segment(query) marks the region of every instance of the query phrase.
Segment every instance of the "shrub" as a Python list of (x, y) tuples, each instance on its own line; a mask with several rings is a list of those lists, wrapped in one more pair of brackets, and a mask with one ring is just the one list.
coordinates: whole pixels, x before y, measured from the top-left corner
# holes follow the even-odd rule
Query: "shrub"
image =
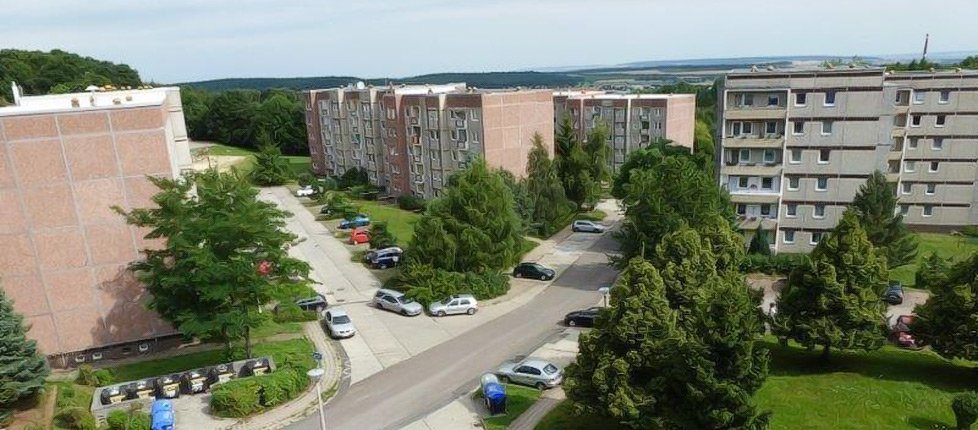
[(427, 203), (422, 197), (406, 194), (397, 197), (397, 203), (399, 208), (404, 210), (413, 211), (423, 211), (426, 207)]
[(369, 178), (366, 169), (359, 167), (355, 167), (347, 170), (342, 176), (338, 178), (337, 182), (339, 189), (345, 189), (354, 187), (360, 185), (369, 185)]
[[(212, 389), (211, 408), (214, 414), (220, 417), (237, 418), (247, 416), (278, 405), (293, 399), (307, 387), (310, 381), (302, 368), (284, 366), (270, 375), (250, 377), (234, 380), (217, 386)], [(264, 404), (260, 403), (261, 397), (258, 393), (264, 388)]]
[(314, 311), (305, 311), (293, 304), (289, 303), (287, 304), (283, 303), (278, 306), (273, 317), (273, 321), (277, 323), (298, 322), (315, 321), (319, 315)]
[(128, 411), (120, 410), (111, 411), (106, 418), (107, 430), (150, 430), (151, 424), (151, 419), (149, 415), (141, 411), (137, 407)]
[(407, 295), (425, 306), (433, 302), (454, 294), (465, 293), (471, 294), (480, 300), (495, 298), (505, 294), (509, 288), (509, 282), (506, 276), (498, 272), (487, 272), (482, 274), (471, 272), (462, 273), (436, 269), (426, 264), (411, 264), (402, 267), (398, 282), (390, 284), (395, 288), (405, 291)]
[(396, 244), (397, 238), (389, 231), (387, 222), (377, 222), (372, 224), (371, 225), (369, 230), (370, 236), (370, 247), (376, 249), (394, 245)]
[(966, 236), (978, 238), (978, 226), (967, 226), (962, 228), (961, 233)]
[(748, 254), (741, 264), (741, 271), (745, 273), (758, 273), (788, 275), (795, 268), (803, 264), (808, 258), (807, 254), (794, 254), (783, 253), (774, 255)]
[(48, 426), (45, 425), (40, 423), (35, 422), (30, 424), (29, 424), (22, 430), (48, 430)]
[(955, 396), (952, 402), (952, 409), (956, 419), (957, 430), (969, 430), (974, 422), (978, 419), (978, 393), (970, 392), (965, 392)]
[(81, 407), (72, 407), (62, 412), (58, 417), (61, 427), (72, 430), (96, 430), (97, 426), (94, 416), (85, 408)]
[(91, 365), (81, 365), (78, 369), (78, 376), (75, 383), (96, 387), (112, 384), (113, 376), (110, 370), (104, 369), (94, 370)]

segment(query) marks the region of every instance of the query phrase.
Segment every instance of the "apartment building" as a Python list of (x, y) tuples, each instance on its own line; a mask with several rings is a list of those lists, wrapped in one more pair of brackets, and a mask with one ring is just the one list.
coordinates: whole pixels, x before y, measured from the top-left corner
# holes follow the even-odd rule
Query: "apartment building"
[(613, 149), (608, 160), (609, 165), (615, 173), (624, 162), (628, 154), (659, 139), (670, 139), (677, 145), (685, 146), (692, 150), (695, 124), (695, 94), (625, 94), (586, 90), (554, 92), (554, 123), (556, 128), (566, 115), (571, 117), (579, 137), (584, 140), (589, 132), (595, 127), (602, 124), (608, 129), (607, 144)]
[(880, 68), (852, 68), (824, 68), (801, 70), (753, 70), (728, 73), (721, 94), (717, 152), (719, 185), (729, 190), (743, 229), (748, 235), (758, 227), (769, 232), (772, 249), (782, 252), (808, 252), (834, 227), (868, 176), (875, 170), (884, 171), (899, 197), (899, 208), (907, 225), (916, 230), (950, 230), (978, 223), (978, 192), (975, 186), (978, 158), (978, 71), (891, 72)]
[(518, 176), (525, 175), (527, 155), (532, 147), (532, 136), (537, 132), (543, 137), (544, 145), (552, 154), (553, 140), (553, 107), (552, 92), (548, 90), (480, 90), (459, 84), (395, 86), (376, 88), (359, 84), (346, 87), (305, 92), (308, 139), (315, 173), (322, 175), (339, 176), (352, 167), (365, 167), (372, 183), (385, 188), (392, 195), (411, 194), (429, 198), (439, 196), (452, 172), (464, 168), (474, 157), (483, 157), (490, 166), (503, 168)]
[(30, 327), (29, 334), (57, 367), (152, 351), (180, 340), (174, 329), (145, 308), (146, 292), (125, 268), (142, 250), (159, 244), (143, 238), (147, 231), (130, 226), (110, 207), (116, 205), (124, 208), (149, 207), (156, 189), (146, 176), (175, 177), (192, 165), (178, 88), (167, 88), (22, 97), (14, 85), (14, 104), (0, 109), (0, 286)]

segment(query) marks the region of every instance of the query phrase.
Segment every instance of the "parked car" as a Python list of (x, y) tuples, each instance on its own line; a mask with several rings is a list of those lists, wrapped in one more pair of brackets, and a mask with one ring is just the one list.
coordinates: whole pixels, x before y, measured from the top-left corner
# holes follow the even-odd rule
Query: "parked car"
[(497, 375), (502, 383), (509, 382), (526, 385), (533, 386), (541, 390), (554, 387), (558, 385), (562, 382), (563, 373), (561, 368), (552, 363), (541, 359), (531, 358), (527, 358), (521, 361), (510, 361), (503, 364), (496, 372)]
[(372, 302), (377, 308), (384, 309), (402, 314), (406, 316), (414, 316), (419, 315), (423, 312), (423, 308), (421, 304), (409, 298), (402, 292), (386, 289), (379, 289), (375, 295)]
[(564, 318), (564, 324), (573, 327), (577, 326), (586, 327), (592, 327), (594, 322), (594, 321), (600, 312), (601, 307), (592, 307), (582, 310), (574, 311), (567, 314)]
[[(315, 297), (302, 298), (294, 301), (294, 304), (304, 311), (313, 311), (320, 312), (328, 307), (328, 303), (324, 295), (318, 293)], [(276, 306), (277, 311), (278, 306)]]
[(470, 294), (461, 294), (457, 295), (453, 295), (443, 300), (431, 303), (428, 309), (430, 314), (441, 317), (446, 315), (463, 314), (474, 315), (478, 310), (478, 303), (474, 296)]
[(329, 335), (334, 338), (348, 338), (355, 335), (356, 329), (347, 313), (343, 308), (336, 307), (323, 311), (323, 323)]
[(915, 338), (911, 332), (911, 327), (914, 319), (914, 315), (901, 315), (896, 318), (893, 326), (891, 328), (891, 340), (899, 347), (915, 349), (919, 348)]
[(363, 228), (356, 228), (351, 232), (349, 242), (354, 245), (357, 245), (370, 242), (370, 235), (368, 231)]
[(362, 214), (360, 214), (351, 220), (345, 220), (341, 221), (338, 227), (340, 229), (350, 229), (368, 226), (371, 223), (370, 218)]
[(396, 266), (401, 260), (403, 255), (403, 251), (400, 247), (394, 246), (384, 248), (375, 250), (371, 250), (366, 253), (364, 257), (365, 261), (372, 267), (380, 269), (385, 269)]
[(543, 281), (555, 279), (555, 271), (538, 263), (530, 262), (523, 262), (514, 268), (513, 276), (518, 278), (522, 277), (535, 279)]
[(315, 189), (311, 186), (308, 185), (303, 187), (298, 188), (295, 192), (296, 197), (307, 197), (311, 196), (315, 194)]
[(883, 300), (887, 303), (891, 305), (899, 305), (903, 303), (904, 299), (904, 290), (902, 285), (899, 281), (891, 280), (887, 289), (883, 295)]
[(603, 233), (607, 228), (606, 226), (587, 220), (574, 220), (572, 227), (572, 231), (577, 232), (582, 232)]

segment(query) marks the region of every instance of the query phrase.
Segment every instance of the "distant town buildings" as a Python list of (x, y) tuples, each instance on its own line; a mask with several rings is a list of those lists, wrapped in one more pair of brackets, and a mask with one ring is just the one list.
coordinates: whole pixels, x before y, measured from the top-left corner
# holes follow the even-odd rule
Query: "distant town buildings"
[(550, 90), (479, 90), (459, 84), (378, 87), (354, 86), (305, 92), (308, 135), (314, 170), (317, 174), (337, 176), (356, 166), (366, 169), (370, 181), (395, 195), (410, 194), (431, 198), (439, 195), (450, 173), (465, 167), (474, 157), (484, 157), (490, 166), (504, 168), (519, 177), (525, 174), (526, 160), (535, 132), (540, 134), (547, 150), (553, 152), (554, 128), (565, 115), (570, 115), (582, 139), (597, 124), (605, 124), (609, 132), (607, 144), (613, 149), (608, 163), (616, 170), (630, 152), (662, 138), (692, 148), (696, 97), (692, 95), (631, 95), (592, 91), (554, 92)]
[(157, 348), (161, 339), (172, 339), (176, 332), (145, 307), (146, 292), (125, 268), (138, 257), (140, 250), (155, 244), (142, 238), (148, 232), (131, 226), (110, 207), (116, 205), (125, 209), (151, 206), (151, 198), (157, 191), (146, 176), (175, 177), (192, 165), (178, 88), (141, 89), (41, 96), (21, 96), (15, 86), (13, 105), (0, 108), (0, 282), (17, 311), (24, 314), (32, 336), (56, 366), (148, 352)]
[(978, 224), (978, 194), (975, 186), (978, 157), (978, 71), (888, 72), (881, 68), (850, 68), (797, 70), (759, 70), (729, 72), (720, 91), (717, 152), (719, 185), (729, 190), (742, 226), (748, 235), (759, 227), (770, 232), (771, 248), (783, 252), (810, 251), (835, 224), (868, 176), (875, 170), (885, 172), (899, 198), (899, 209), (908, 225), (917, 230), (948, 230)]

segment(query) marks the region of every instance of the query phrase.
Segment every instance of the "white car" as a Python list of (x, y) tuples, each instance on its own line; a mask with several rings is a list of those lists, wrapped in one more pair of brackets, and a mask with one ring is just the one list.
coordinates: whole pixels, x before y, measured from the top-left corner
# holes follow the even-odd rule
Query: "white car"
[(582, 232), (603, 233), (607, 228), (606, 226), (586, 220), (577, 220), (573, 222), (572, 231), (575, 232)]
[(348, 338), (356, 335), (356, 329), (345, 309), (338, 307), (323, 310), (323, 323), (329, 335), (334, 338)]
[(470, 294), (460, 294), (451, 296), (441, 301), (431, 303), (428, 310), (431, 315), (442, 316), (457, 314), (463, 314), (474, 315), (478, 310), (478, 304), (475, 298)]
[(554, 387), (562, 383), (563, 373), (562, 369), (553, 363), (541, 359), (533, 358), (527, 358), (521, 361), (510, 361), (505, 363), (495, 372), (502, 383), (511, 383), (533, 386), (541, 390)]
[(311, 186), (308, 185), (303, 187), (298, 188), (295, 192), (296, 197), (307, 197), (311, 196), (315, 194), (315, 189)]

